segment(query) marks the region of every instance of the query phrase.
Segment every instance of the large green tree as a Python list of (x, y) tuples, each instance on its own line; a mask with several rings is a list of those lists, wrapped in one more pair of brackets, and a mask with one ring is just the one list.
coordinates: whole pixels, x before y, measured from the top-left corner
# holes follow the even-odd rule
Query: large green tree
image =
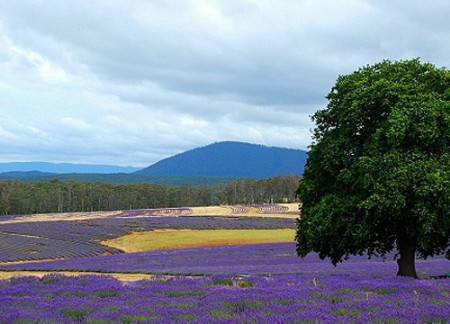
[(416, 277), (415, 256), (426, 257), (444, 253), (450, 247), (450, 71), (419, 60), (420, 59), (392, 62), (387, 60), (371, 66), (364, 67), (349, 75), (339, 76), (327, 98), (328, 104), (326, 108), (315, 113), (312, 118), (316, 125), (303, 178), (299, 185), (298, 192), (302, 204), (296, 232), (297, 254), (303, 257), (313, 251), (318, 252), (321, 258), (329, 257), (334, 265), (353, 255), (367, 254), (384, 256), (393, 250), (397, 253), (398, 275)]

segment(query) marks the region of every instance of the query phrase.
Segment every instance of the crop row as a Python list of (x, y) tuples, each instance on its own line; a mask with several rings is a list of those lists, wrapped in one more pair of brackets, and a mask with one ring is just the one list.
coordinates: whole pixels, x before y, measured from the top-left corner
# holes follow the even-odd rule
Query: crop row
[(250, 210), (250, 208), (245, 206), (230, 206), (230, 209), (231, 207), (233, 213), (236, 214), (247, 214)]
[(254, 206), (254, 207), (259, 209), (261, 213), (265, 213), (269, 214), (274, 213), (283, 213), (288, 211), (289, 209), (288, 207), (279, 205), (260, 205), (258, 206)]
[(123, 252), (114, 248), (104, 246), (98, 243), (94, 242), (68, 241), (48, 238), (30, 237), (0, 233), (0, 258), (0, 262), (23, 261), (28, 260), (53, 259), (62, 258), (78, 258), (117, 253)]
[[(373, 257), (369, 260), (366, 256), (355, 256), (335, 267), (327, 260), (322, 260), (315, 254), (311, 254), (302, 259), (295, 255), (295, 242), (283, 243), (249, 244), (250, 245), (193, 248), (143, 252), (111, 255), (107, 256), (28, 263), (1, 266), (0, 270), (61, 270), (107, 272), (136, 272), (141, 273), (215, 275), (219, 274), (234, 275), (243, 274), (264, 275), (301, 273), (306, 274), (332, 274), (374, 276), (380, 277), (393, 275), (398, 267), (391, 254), (386, 260)], [(417, 271), (420, 276), (425, 277), (448, 273), (448, 261), (443, 257), (435, 257), (424, 260), (416, 260)]]
[(129, 210), (125, 210), (120, 213), (121, 214), (116, 215), (116, 217), (132, 217), (155, 216), (188, 216), (192, 214), (192, 209), (188, 208), (162, 208), (158, 209), (151, 209)]
[(241, 217), (228, 217), (206, 216), (198, 217), (194, 216), (184, 217), (177, 217), (165, 216), (163, 217), (152, 217), (132, 218), (130, 219), (119, 217), (98, 218), (85, 220), (67, 221), (33, 222), (28, 222), (0, 224), (0, 231), (6, 233), (27, 235), (66, 240), (84, 241), (95, 240), (102, 240), (120, 236), (133, 231), (137, 231), (163, 229), (265, 229), (288, 228), (295, 228), (295, 220), (286, 218), (274, 218), (252, 217), (243, 216)]
[(98, 241), (119, 237), (131, 232), (164, 229), (253, 229), (294, 228), (296, 222), (292, 219), (248, 217), (197, 217), (193, 216), (183, 217), (165, 216), (161, 217), (140, 217), (136, 218), (118, 217), (99, 218), (71, 221), (27, 222), (0, 224), (1, 261), (28, 260), (34, 260), (48, 258), (72, 258), (82, 252), (82, 256), (99, 255), (106, 253), (117, 253), (121, 251), (102, 246)]
[(230, 206), (231, 209), (234, 214), (246, 214), (253, 210), (255, 210), (260, 213), (267, 214), (287, 213), (289, 210), (289, 208), (285, 206), (279, 205), (267, 204), (263, 204), (265, 205), (256, 205), (246, 206), (240, 205)]
[(220, 323), (400, 323), (447, 323), (450, 318), (450, 282), (446, 280), (421, 281), (404, 278), (368, 278), (364, 276), (329, 276), (304, 274), (256, 277), (219, 276), (190, 278), (183, 277), (159, 278), (124, 284), (110, 277), (96, 276), (67, 277), (56, 275), (49, 275), (42, 278), (26, 277), (0, 281), (0, 323)]

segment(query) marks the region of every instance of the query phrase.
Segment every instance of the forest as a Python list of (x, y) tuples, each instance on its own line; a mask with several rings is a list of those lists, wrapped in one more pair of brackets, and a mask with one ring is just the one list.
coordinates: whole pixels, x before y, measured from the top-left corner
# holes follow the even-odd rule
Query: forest
[(57, 180), (34, 182), (27, 182), (15, 180), (0, 180), (0, 215), (66, 212), (103, 211), (171, 207), (225, 205), (292, 202), (296, 200), (296, 191), (301, 177), (290, 175), (260, 179), (243, 179), (233, 180), (225, 184), (198, 186), (171, 186), (145, 183), (137, 184), (119, 184), (96, 182), (63, 181)]

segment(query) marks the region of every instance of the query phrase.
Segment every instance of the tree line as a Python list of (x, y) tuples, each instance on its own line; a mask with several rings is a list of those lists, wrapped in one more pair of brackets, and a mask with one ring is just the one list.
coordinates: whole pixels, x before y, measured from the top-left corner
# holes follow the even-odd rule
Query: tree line
[(37, 182), (26, 182), (14, 180), (6, 180), (0, 181), (0, 215), (66, 212), (101, 211), (173, 207), (247, 204), (254, 204), (292, 202), (296, 200), (296, 192), (300, 178), (292, 175), (260, 179), (242, 179), (230, 181), (226, 184), (206, 186), (169, 186), (145, 183), (137, 184), (119, 184), (95, 182), (62, 181), (56, 180)]

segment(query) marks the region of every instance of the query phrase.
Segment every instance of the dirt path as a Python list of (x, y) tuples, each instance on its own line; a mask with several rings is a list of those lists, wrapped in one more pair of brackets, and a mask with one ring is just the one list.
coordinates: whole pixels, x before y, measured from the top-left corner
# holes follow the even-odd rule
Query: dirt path
[(67, 276), (93, 275), (111, 276), (119, 280), (124, 281), (136, 281), (144, 279), (152, 279), (156, 276), (148, 274), (126, 273), (110, 273), (88, 272), (79, 272), (57, 271), (0, 271), (0, 280), (4, 280), (16, 277), (31, 276), (42, 277), (46, 275), (53, 274), (61, 274)]

